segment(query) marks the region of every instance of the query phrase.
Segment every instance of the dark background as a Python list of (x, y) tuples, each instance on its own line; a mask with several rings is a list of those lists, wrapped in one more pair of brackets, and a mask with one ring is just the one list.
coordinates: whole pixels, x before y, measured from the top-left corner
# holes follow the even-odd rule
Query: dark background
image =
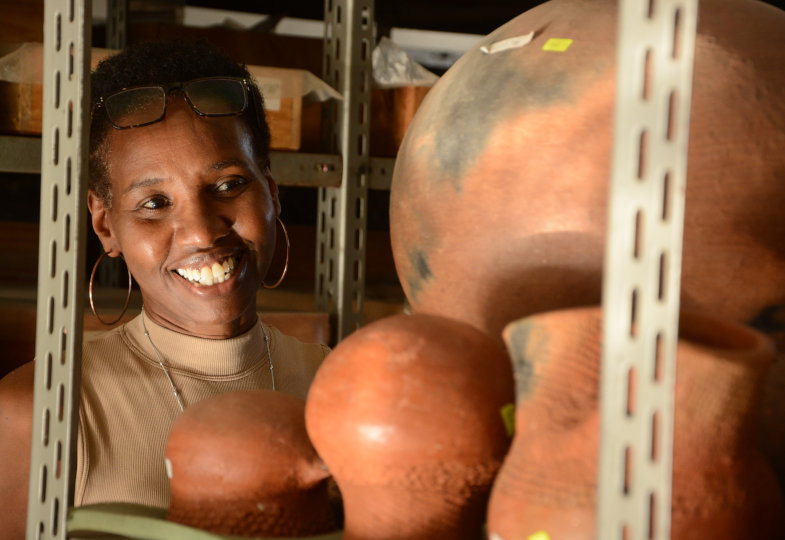
[[(396, 27), (426, 29), (445, 31), (484, 34), (489, 33), (500, 25), (532, 7), (541, 4), (541, 0), (377, 0), (375, 4), (375, 17), (380, 27)], [(187, 0), (186, 5), (209, 7), (219, 7), (224, 9), (312, 19), (322, 19), (324, 12), (324, 2), (320, 0), (278, 0), (266, 1), (244, 0), (229, 0), (218, 2), (211, 0)], [(770, 0), (766, 2), (784, 8), (785, 0)]]

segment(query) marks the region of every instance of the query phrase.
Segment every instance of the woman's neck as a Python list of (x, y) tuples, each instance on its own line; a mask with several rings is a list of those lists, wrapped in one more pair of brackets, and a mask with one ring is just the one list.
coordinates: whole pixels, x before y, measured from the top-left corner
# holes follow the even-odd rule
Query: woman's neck
[(184, 324), (185, 321), (180, 321), (160, 315), (156, 310), (147, 308), (143, 305), (144, 316), (151, 320), (160, 326), (181, 334), (208, 339), (229, 339), (243, 334), (252, 328), (256, 323), (258, 316), (255, 309), (247, 311), (235, 319), (206, 321), (191, 320)]

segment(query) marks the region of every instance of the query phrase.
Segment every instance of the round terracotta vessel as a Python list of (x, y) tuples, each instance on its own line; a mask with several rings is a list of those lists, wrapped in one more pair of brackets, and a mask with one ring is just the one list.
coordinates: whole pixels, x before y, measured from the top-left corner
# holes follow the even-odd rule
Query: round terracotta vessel
[[(515, 364), (517, 392), (515, 440), (494, 484), (488, 510), (488, 533), (493, 539), (525, 540), (540, 530), (562, 540), (595, 539), (596, 485), (599, 425), (599, 380), (601, 321), (601, 308), (580, 308), (539, 314), (511, 324), (503, 332)], [(753, 413), (766, 369), (774, 357), (774, 346), (766, 336), (739, 324), (683, 313), (680, 322), (675, 402), (671, 537), (675, 540), (734, 540), (740, 538), (785, 538), (783, 500), (772, 471), (751, 440)], [(646, 414), (633, 405), (631, 414)], [(632, 475), (628, 489), (637, 489)], [(662, 450), (654, 451), (655, 461)]]
[[(526, 12), (490, 34), (458, 60), (428, 94), (408, 130), (395, 165), (391, 196), (391, 238), (397, 271), (413, 310), (460, 318), (499, 338), (506, 323), (528, 315), (559, 308), (599, 304), (606, 224), (615, 83), (616, 0), (551, 0)], [(715, 313), (725, 319), (761, 323), (761, 329), (772, 319), (769, 307), (785, 305), (785, 200), (785, 107), (782, 96), (785, 80), (785, 12), (762, 2), (746, 0), (701, 0), (699, 13), (691, 116), (683, 268), (683, 308)], [(535, 36), (529, 45), (485, 55), (481, 47), (532, 32)], [(542, 50), (551, 38), (570, 38), (574, 42), (563, 52)], [(650, 182), (663, 183), (652, 168)]]
[(344, 539), (475, 539), (480, 537), (490, 486), (511, 442), (499, 410), (514, 399), (511, 363), (505, 351), (490, 338), (465, 323), (430, 315), (399, 315), (372, 323), (346, 338), (327, 356), (311, 387), (306, 405), (306, 425), (311, 439), (333, 475), (344, 497)]
[(304, 415), (305, 401), (287, 394), (268, 390), (249, 390), (222, 394), (199, 402), (187, 408), (172, 426), (166, 445), (166, 459), (171, 488), (171, 501), (167, 516), (168, 520), (218, 533), (245, 536), (304, 536), (327, 532), (337, 529), (327, 494), (328, 472), (309, 441), (305, 428)]

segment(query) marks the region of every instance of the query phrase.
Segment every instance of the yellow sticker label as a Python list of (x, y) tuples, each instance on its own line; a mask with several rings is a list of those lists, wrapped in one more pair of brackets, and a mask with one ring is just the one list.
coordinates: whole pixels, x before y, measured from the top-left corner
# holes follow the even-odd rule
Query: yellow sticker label
[(543, 531), (539, 531), (529, 536), (527, 540), (550, 540), (550, 537), (547, 533)]
[(504, 423), (507, 433), (509, 437), (513, 437), (515, 432), (515, 406), (512, 402), (500, 408), (500, 413)]
[(561, 38), (551, 38), (543, 45), (542, 50), (547, 51), (561, 52), (565, 52), (569, 48), (573, 42), (573, 39)]

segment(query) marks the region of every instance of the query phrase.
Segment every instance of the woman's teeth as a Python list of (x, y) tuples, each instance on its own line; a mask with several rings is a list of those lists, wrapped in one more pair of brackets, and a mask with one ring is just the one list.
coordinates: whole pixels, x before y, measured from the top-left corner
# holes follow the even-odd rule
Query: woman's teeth
[(191, 268), (177, 269), (177, 273), (184, 278), (191, 282), (205, 286), (209, 286), (226, 281), (232, 274), (235, 268), (235, 258), (231, 256), (221, 263), (217, 262), (213, 263), (212, 266), (205, 266), (200, 269), (196, 268)]

